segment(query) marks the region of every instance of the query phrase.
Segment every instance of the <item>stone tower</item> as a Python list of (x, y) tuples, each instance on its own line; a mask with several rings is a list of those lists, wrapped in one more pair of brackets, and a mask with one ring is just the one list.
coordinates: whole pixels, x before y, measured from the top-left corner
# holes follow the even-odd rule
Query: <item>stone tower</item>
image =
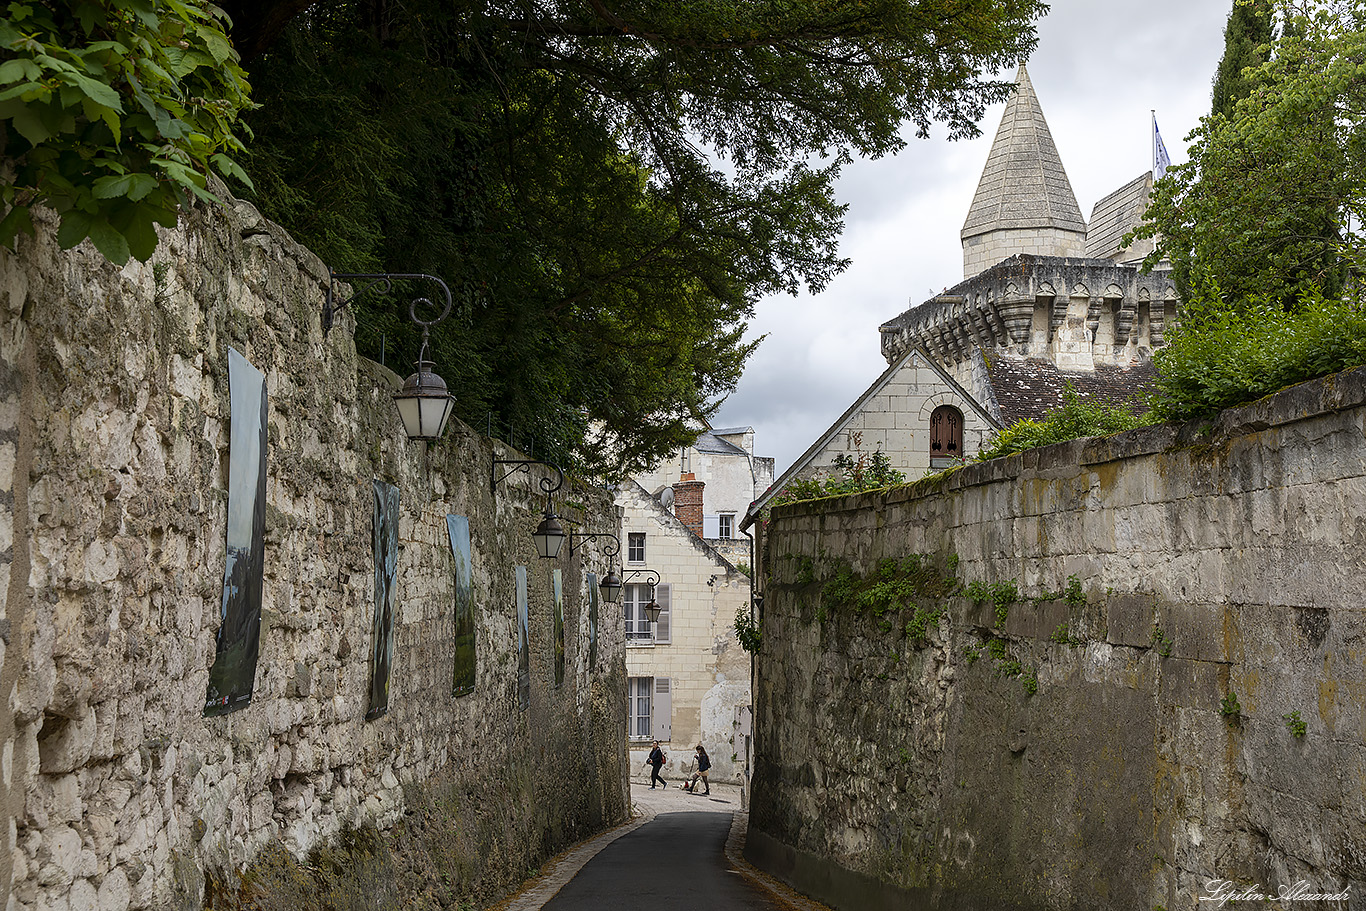
[(1085, 255), (1087, 228), (1024, 65), (1019, 66), (1015, 91), (1006, 107), (961, 234), (964, 257), (964, 279), (970, 278), (1016, 253), (1078, 258)]

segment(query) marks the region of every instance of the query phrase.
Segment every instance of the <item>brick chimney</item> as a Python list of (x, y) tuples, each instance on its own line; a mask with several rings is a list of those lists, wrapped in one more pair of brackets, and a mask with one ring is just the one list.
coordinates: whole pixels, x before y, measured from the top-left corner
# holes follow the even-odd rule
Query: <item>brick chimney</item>
[(682, 473), (680, 481), (673, 485), (674, 495), (674, 512), (676, 517), (696, 535), (701, 537), (703, 533), (703, 498), (704, 482), (696, 480), (693, 472)]

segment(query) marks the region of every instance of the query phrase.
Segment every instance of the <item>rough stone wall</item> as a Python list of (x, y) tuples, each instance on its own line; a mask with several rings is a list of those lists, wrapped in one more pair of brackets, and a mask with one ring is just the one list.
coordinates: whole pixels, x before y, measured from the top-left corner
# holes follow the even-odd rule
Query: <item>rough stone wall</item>
[[(470, 802), (472, 815), (503, 812), (508, 841), (471, 862), (509, 886), (548, 853), (625, 817), (624, 646), (620, 605), (600, 604), (598, 667), (588, 667), (585, 572), (607, 568), (593, 545), (563, 561), (568, 675), (560, 688), (554, 683), (550, 561), (538, 561), (530, 537), (542, 504), (522, 473), (490, 492), (491, 458), (521, 456), (455, 422), (439, 445), (409, 444), (388, 396), (398, 377), (355, 354), (349, 313), (325, 339), (318, 313), (326, 283), (325, 265), (244, 203), (187, 212), (179, 229), (165, 234), (152, 263), (113, 267), (88, 246), (59, 251), (51, 218), (13, 254), (0, 249), (0, 684), (11, 710), (0, 714), (0, 800), (7, 812), (10, 851), (0, 851), (0, 899), (11, 909), (199, 908), (208, 881), (229, 881), (265, 845), (279, 840), (298, 856), (352, 824), (387, 825), (403, 813), (405, 787), (438, 778), (494, 799)], [(222, 592), (229, 451), (228, 347), (235, 348), (265, 374), (269, 398), (266, 552), (260, 654), (251, 705), (224, 717), (202, 717)], [(372, 477), (400, 487), (397, 618), (388, 715), (365, 722), (373, 604)], [(454, 577), (445, 524), (448, 512), (470, 517), (478, 657), (475, 693), (452, 699)], [(514, 565), (529, 566), (532, 686), (529, 710), (519, 710), (516, 690)], [(600, 528), (616, 526), (615, 509), (605, 492), (576, 488), (570, 517)]]
[[(1111, 437), (1063, 444), (979, 465), (908, 488), (775, 509), (760, 546), (765, 585), (762, 647), (756, 662), (756, 765), (749, 844), (754, 859), (840, 908), (1203, 908), (1211, 881), (1230, 881), (1276, 897), (1280, 888), (1351, 896), (1333, 907), (1361, 907), (1366, 895), (1366, 615), (1359, 594), (1366, 549), (1366, 368), (1287, 390), (1203, 424), (1158, 426)], [(923, 553), (964, 582), (1019, 588), (1002, 625), (991, 598), (951, 597), (922, 645), (907, 631), (915, 612), (870, 613), (821, 603), (841, 559), (865, 579), (881, 561)]]
[(1096, 364), (1127, 365), (1162, 345), (1164, 326), (1176, 316), (1177, 298), (1169, 269), (1157, 268), (1150, 274), (1107, 260), (1025, 254), (991, 262), (985, 271), (908, 310), (879, 327), (882, 353), (890, 365), (915, 346), (921, 346), (954, 374), (981, 348), (1020, 356), (1051, 359), (1070, 370), (1090, 370)]

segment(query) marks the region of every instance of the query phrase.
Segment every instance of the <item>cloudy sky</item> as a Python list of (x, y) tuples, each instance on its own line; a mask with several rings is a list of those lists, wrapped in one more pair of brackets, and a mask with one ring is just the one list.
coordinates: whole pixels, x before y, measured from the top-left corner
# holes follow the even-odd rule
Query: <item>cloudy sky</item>
[[(774, 457), (781, 474), (887, 366), (879, 353), (878, 325), (963, 279), (960, 232), (1003, 110), (1000, 105), (987, 111), (979, 140), (949, 143), (942, 129), (926, 141), (912, 138), (897, 157), (857, 162), (845, 169), (838, 185), (839, 200), (849, 205), (840, 252), (853, 263), (818, 296), (778, 297), (761, 301), (751, 331), (769, 335), (749, 362), (745, 375), (712, 424), (716, 427), (754, 426), (756, 454)], [(1212, 78), (1223, 51), (1223, 29), (1233, 0), (1052, 0), (1050, 13), (1038, 23), (1039, 43), (1027, 66), (1080, 207), (1087, 218), (1098, 199), (1151, 168), (1150, 110), (1155, 109), (1158, 126), (1174, 164), (1186, 160), (1184, 138), (1208, 111)]]

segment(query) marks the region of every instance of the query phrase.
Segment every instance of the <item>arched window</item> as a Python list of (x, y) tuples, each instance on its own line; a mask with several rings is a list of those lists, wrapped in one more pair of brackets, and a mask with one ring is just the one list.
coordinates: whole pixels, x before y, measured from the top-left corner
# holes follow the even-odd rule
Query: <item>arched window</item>
[(934, 410), (930, 419), (930, 448), (931, 466), (936, 468), (941, 459), (946, 466), (952, 460), (958, 460), (963, 457), (962, 436), (963, 419), (960, 411), (949, 405), (941, 405)]

